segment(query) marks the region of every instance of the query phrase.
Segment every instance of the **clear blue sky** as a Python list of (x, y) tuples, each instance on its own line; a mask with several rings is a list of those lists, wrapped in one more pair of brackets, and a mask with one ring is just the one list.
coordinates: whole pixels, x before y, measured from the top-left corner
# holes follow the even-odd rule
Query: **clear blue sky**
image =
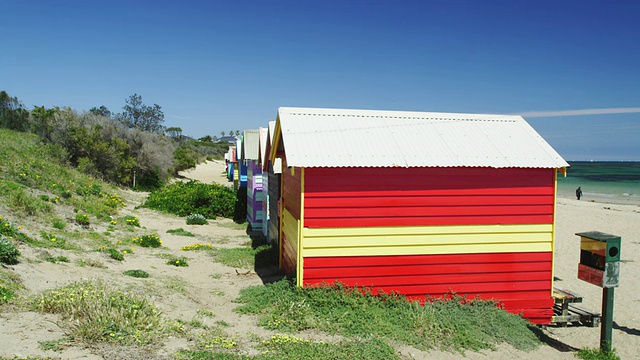
[[(195, 137), (264, 126), (275, 117), (279, 106), (319, 107), (451, 112), (524, 114), (529, 123), (567, 160), (640, 160), (640, 1), (446, 1), (287, 1), (177, 1), (3, 0), (0, 4), (0, 88), (17, 97), (27, 106), (68, 106), (80, 111), (105, 104), (112, 112), (120, 112), (126, 98), (137, 92), (146, 104), (159, 104), (166, 115), (164, 126), (180, 126), (185, 134)], [(577, 115), (556, 112), (569, 110), (586, 110)]]

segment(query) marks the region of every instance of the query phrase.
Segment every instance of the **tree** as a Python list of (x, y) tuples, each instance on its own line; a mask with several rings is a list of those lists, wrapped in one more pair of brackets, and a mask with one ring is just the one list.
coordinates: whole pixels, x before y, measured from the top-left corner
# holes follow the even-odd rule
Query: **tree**
[(27, 131), (29, 124), (28, 125), (29, 112), (24, 107), (17, 97), (10, 97), (6, 91), (0, 91), (0, 127), (3, 127), (19, 131)]
[(111, 118), (112, 114), (110, 110), (106, 107), (103, 105), (102, 105), (98, 108), (94, 107), (89, 110), (89, 112), (95, 115)]
[(126, 104), (123, 108), (124, 112), (117, 116), (118, 120), (130, 128), (136, 128), (144, 131), (161, 134), (165, 128), (161, 125), (164, 121), (164, 114), (158, 104), (154, 104), (153, 106), (148, 106), (142, 103), (142, 95), (134, 94), (125, 100)]
[(202, 142), (213, 142), (213, 140), (211, 136), (210, 135), (206, 135), (206, 136), (199, 138), (198, 140)]
[(173, 139), (176, 140), (180, 140), (182, 137), (182, 129), (179, 127), (170, 127), (165, 130), (165, 133)]
[(225, 135), (225, 131), (221, 131), (221, 136), (224, 137)]
[(238, 130), (235, 131), (236, 136), (239, 136), (240, 135), (240, 131)]

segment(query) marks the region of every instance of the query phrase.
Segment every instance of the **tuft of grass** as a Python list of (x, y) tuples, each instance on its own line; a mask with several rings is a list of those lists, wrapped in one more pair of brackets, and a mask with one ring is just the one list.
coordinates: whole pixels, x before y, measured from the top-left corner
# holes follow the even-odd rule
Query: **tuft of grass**
[(102, 246), (97, 249), (97, 251), (102, 252), (106, 254), (111, 258), (118, 261), (123, 261), (124, 257), (123, 253), (114, 248), (107, 248), (106, 246)]
[(236, 301), (242, 303), (235, 311), (245, 314), (259, 315), (259, 324), (271, 330), (293, 332), (312, 329), (354, 338), (377, 337), (395, 342), (400, 342), (425, 350), (437, 347), (441, 349), (463, 352), (467, 350), (479, 351), (485, 349), (495, 349), (496, 344), (507, 343), (519, 349), (528, 350), (536, 348), (540, 343), (535, 334), (530, 330), (528, 321), (498, 308), (493, 302), (468, 299), (454, 295), (449, 299), (431, 299), (423, 306), (396, 294), (372, 293), (370, 289), (344, 286), (340, 284), (310, 288), (298, 288), (292, 280), (282, 280), (271, 284), (243, 289)]
[(103, 263), (97, 260), (93, 259), (78, 259), (75, 264), (79, 267), (84, 267), (86, 266), (98, 268), (108, 268)]
[(58, 218), (53, 218), (52, 221), (52, 226), (56, 229), (62, 230), (66, 227), (66, 223), (62, 220)]
[(615, 349), (613, 349), (609, 352), (605, 352), (598, 348), (584, 348), (586, 349), (581, 349), (574, 354), (574, 356), (580, 359), (587, 360), (620, 360), (620, 357), (616, 353)]
[(122, 273), (125, 275), (130, 276), (138, 278), (147, 278), (150, 276), (149, 275), (146, 271), (142, 270), (127, 270)]
[(182, 228), (179, 228), (175, 229), (170, 229), (166, 231), (168, 233), (179, 236), (184, 236), (195, 237), (195, 234), (192, 233), (188, 231), (186, 231)]
[(45, 201), (29, 193), (23, 189), (19, 188), (8, 192), (8, 202), (12, 209), (26, 216), (43, 216), (52, 212), (52, 208), (48, 201)]
[(44, 257), (43, 260), (49, 262), (56, 264), (61, 262), (68, 263), (70, 262), (70, 259), (68, 257), (60, 255), (61, 256), (52, 256), (48, 255)]
[(180, 251), (199, 251), (206, 250), (204, 251), (210, 250), (214, 250), (213, 246), (209, 243), (205, 244), (199, 243), (195, 243), (197, 244), (192, 244), (186, 245), (180, 248)]
[(74, 338), (91, 343), (101, 342), (128, 345), (145, 345), (155, 343), (163, 334), (165, 324), (161, 316), (161, 312), (149, 301), (145, 298), (136, 294), (126, 293), (101, 282), (82, 281), (58, 289), (45, 292), (33, 298), (31, 305), (34, 310), (44, 313), (59, 314), (64, 321), (61, 325), (65, 332)]
[(184, 257), (171, 257), (166, 263), (166, 264), (178, 267), (188, 267), (188, 259)]

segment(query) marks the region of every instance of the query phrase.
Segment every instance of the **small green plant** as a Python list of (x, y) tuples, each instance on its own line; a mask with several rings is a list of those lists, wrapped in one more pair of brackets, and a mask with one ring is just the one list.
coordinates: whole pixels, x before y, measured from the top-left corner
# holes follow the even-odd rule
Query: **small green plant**
[(13, 265), (18, 263), (18, 258), (20, 255), (19, 251), (11, 241), (10, 239), (1, 234), (0, 235), (0, 263), (8, 264), (9, 265)]
[(46, 202), (49, 202), (50, 200), (49, 196), (44, 194), (43, 194), (39, 196), (40, 199)]
[(56, 264), (61, 262), (68, 263), (70, 262), (70, 259), (68, 257), (60, 255), (61, 256), (52, 256), (48, 255), (43, 258), (44, 261), (50, 262)]
[(78, 213), (75, 217), (75, 220), (77, 224), (82, 226), (84, 227), (88, 227), (90, 224), (90, 220), (87, 214), (82, 213)]
[(609, 352), (605, 352), (599, 348), (584, 348), (586, 349), (581, 349), (574, 354), (574, 356), (580, 359), (587, 360), (620, 360), (620, 357), (616, 353), (615, 349), (613, 349)]
[(59, 339), (48, 341), (40, 341), (38, 342), (39, 346), (42, 350), (47, 351), (49, 350), (58, 352), (62, 351), (68, 346), (69, 346), (72, 339), (67, 337)]
[(167, 233), (179, 236), (184, 236), (195, 237), (195, 234), (192, 233), (184, 230), (183, 228), (178, 228), (176, 229), (170, 229), (166, 231)]
[[(162, 242), (157, 234), (149, 234), (138, 237), (134, 237), (128, 240), (123, 241), (136, 244), (142, 247), (146, 247), (157, 248), (161, 246)], [(122, 241), (119, 243), (123, 243)]]
[(126, 275), (138, 278), (148, 278), (149, 276), (149, 275), (146, 271), (142, 270), (127, 270), (122, 273)]
[(138, 217), (130, 215), (126, 215), (120, 220), (125, 220), (123, 221), (126, 225), (131, 226), (140, 227), (140, 222)]
[(170, 265), (178, 267), (188, 267), (188, 263), (187, 258), (183, 257), (172, 257), (166, 262), (169, 266)]
[(98, 248), (98, 251), (105, 253), (110, 257), (115, 260), (119, 261), (123, 261), (124, 257), (123, 253), (114, 248), (107, 248), (106, 246), (102, 246)]
[(208, 224), (208, 222), (206, 218), (201, 214), (192, 214), (186, 217), (186, 224), (191, 225), (204, 225)]
[(16, 296), (16, 294), (11, 290), (4, 286), (5, 285), (0, 284), (0, 305), (6, 303)]
[(57, 229), (62, 230), (66, 227), (66, 223), (62, 220), (58, 218), (53, 218), (52, 226)]
[(186, 245), (180, 248), (180, 251), (191, 251), (210, 250), (214, 250), (214, 247), (209, 243), (205, 244), (199, 243), (194, 244)]

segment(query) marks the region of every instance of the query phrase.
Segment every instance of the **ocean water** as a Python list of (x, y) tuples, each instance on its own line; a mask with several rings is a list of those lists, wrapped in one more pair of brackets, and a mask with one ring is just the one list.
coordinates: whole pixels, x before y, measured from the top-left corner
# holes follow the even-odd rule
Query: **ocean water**
[(575, 189), (580, 186), (583, 192), (583, 196), (580, 201), (593, 201), (609, 203), (640, 205), (640, 162), (569, 162), (570, 166), (567, 170), (567, 176), (558, 175), (558, 196), (568, 198), (575, 198)]

